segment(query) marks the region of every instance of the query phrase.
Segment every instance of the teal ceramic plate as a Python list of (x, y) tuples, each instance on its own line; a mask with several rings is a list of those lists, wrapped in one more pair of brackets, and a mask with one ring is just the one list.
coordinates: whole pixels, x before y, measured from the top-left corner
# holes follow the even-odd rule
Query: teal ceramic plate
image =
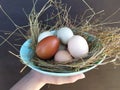
[(33, 56), (34, 56), (34, 52), (31, 47), (32, 46), (30, 46), (32, 41), (29, 39), (24, 42), (24, 43), (21, 47), (20, 52), (20, 56), (24, 64), (25, 64), (32, 69), (44, 74), (56, 76), (71, 76), (83, 73), (87, 72), (93, 69), (103, 62), (102, 60), (98, 63), (95, 65), (85, 69), (81, 70), (77, 72), (65, 73), (58, 73), (45, 71), (41, 70), (40, 67), (34, 65), (34, 63), (30, 61)]

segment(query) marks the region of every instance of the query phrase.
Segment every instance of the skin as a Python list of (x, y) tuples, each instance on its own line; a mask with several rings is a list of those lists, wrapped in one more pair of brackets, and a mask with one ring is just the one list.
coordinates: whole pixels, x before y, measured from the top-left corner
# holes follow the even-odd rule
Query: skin
[(80, 79), (86, 78), (85, 77), (85, 75), (84, 74), (80, 74), (73, 76), (64, 77), (54, 76), (47, 75), (39, 73), (33, 70), (30, 71), (30, 72), (19, 81), (9, 90), (38, 90), (42, 88), (45, 84), (52, 84), (59, 85), (73, 83)]

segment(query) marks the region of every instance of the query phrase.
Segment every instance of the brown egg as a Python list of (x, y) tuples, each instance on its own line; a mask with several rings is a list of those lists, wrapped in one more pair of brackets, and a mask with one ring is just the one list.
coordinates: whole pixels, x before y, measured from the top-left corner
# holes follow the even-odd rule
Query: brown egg
[(43, 40), (39, 42), (36, 48), (36, 53), (39, 58), (44, 59), (49, 59), (53, 57), (57, 51), (58, 50), (60, 41), (59, 40), (56, 36), (49, 36), (43, 39)]

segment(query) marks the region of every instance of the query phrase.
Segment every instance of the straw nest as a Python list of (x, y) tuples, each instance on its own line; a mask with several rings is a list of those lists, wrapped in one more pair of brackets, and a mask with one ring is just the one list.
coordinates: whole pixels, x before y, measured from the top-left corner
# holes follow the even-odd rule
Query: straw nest
[[(90, 11), (94, 13), (93, 14), (89, 16), (82, 21), (78, 21), (78, 19), (77, 18), (73, 20), (70, 16), (69, 14), (70, 8), (66, 5), (62, 4), (61, 1), (51, 0), (49, 0), (38, 13), (36, 12), (35, 8), (36, 2), (34, 2), (34, 5), (32, 10), (28, 17), (29, 18), (30, 30), (30, 35), (27, 37), (32, 39), (32, 43), (31, 45), (34, 50), (35, 50), (37, 43), (38, 35), (44, 31), (58, 30), (60, 28), (65, 26), (69, 27), (73, 30), (74, 34), (80, 35), (84, 37), (87, 41), (89, 45), (90, 49), (87, 57), (86, 58), (76, 59), (71, 60), (73, 61), (61, 63), (56, 63), (53, 59), (49, 60), (42, 60), (35, 55), (32, 59), (31, 62), (34, 62), (35, 65), (39, 67), (40, 67), (40, 69), (51, 72), (72, 72), (79, 71), (86, 68), (90, 67), (96, 64), (102, 60), (104, 61), (107, 59), (109, 59), (109, 61), (106, 61), (104, 64), (112, 62), (114, 62), (119, 59), (120, 52), (119, 54), (118, 47), (120, 50), (120, 42), (116, 41), (117, 40), (119, 40), (120, 41), (119, 30), (120, 32), (119, 28), (113, 28), (116, 30), (112, 31), (114, 29), (111, 27), (104, 27), (104, 25), (103, 23), (99, 24), (92, 24), (90, 23), (92, 18), (97, 14), (101, 13), (102, 11), (95, 13), (87, 3), (83, 0), (84, 3), (88, 6)], [(43, 22), (39, 20), (40, 16), (46, 11), (50, 9), (51, 7), (55, 9), (56, 10), (55, 13), (51, 12), (51, 17), (44, 21), (49, 22), (53, 21), (56, 23), (52, 25), (46, 24)]]
[[(105, 23), (105, 21), (106, 21), (117, 13), (119, 11), (117, 11), (107, 18), (102, 21), (101, 21), (94, 17), (96, 16), (100, 16), (103, 11), (96, 12), (83, 0), (82, 0), (84, 3), (88, 8), (83, 14), (80, 19), (76, 17), (77, 18), (72, 18), (69, 13), (71, 8), (64, 4), (59, 0), (48, 0), (39, 12), (36, 12), (35, 5), (36, 7), (37, 0), (34, 2), (33, 3), (33, 7), (29, 15), (27, 15), (27, 16), (29, 20), (29, 26), (30, 28), (28, 32), (29, 34), (24, 37), (28, 37), (25, 39), (32, 39), (31, 48), (33, 48), (34, 51), (36, 48), (37, 43), (39, 34), (43, 32), (44, 31), (58, 30), (60, 28), (65, 26), (70, 28), (72, 29), (74, 34), (80, 35), (84, 37), (87, 41), (89, 45), (89, 52), (87, 57), (85, 58), (78, 59), (74, 59), (69, 62), (60, 63), (56, 63), (53, 59), (49, 60), (42, 60), (35, 55), (34, 56), (31, 60), (36, 66), (40, 67), (40, 69), (51, 72), (65, 72), (63, 73), (70, 72), (76, 72), (90, 67), (99, 63), (101, 60), (105, 62), (99, 65), (103, 65), (111, 62), (117, 65), (119, 65), (120, 55), (120, 51), (119, 53), (120, 47), (120, 28), (116, 27), (110, 27), (109, 24), (115, 24), (120, 22), (109, 22)], [(49, 9), (55, 10), (50, 14), (51, 16), (43, 21), (40, 20), (40, 17)], [(48, 24), (52, 22), (52, 25)], [(89, 14), (87, 17), (86, 15), (89, 13)]]

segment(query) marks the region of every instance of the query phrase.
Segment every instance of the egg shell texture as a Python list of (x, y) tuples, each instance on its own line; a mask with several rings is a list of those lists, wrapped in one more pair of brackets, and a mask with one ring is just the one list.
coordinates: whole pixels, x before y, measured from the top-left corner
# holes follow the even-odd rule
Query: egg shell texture
[(54, 56), (57, 51), (58, 50), (60, 41), (59, 40), (56, 36), (49, 36), (45, 38), (39, 42), (36, 48), (36, 53), (39, 58), (44, 59), (49, 59)]
[(78, 35), (75, 35), (69, 40), (68, 45), (68, 49), (71, 55), (75, 58), (83, 58), (87, 56), (89, 49), (88, 43), (87, 42), (83, 37)]
[(67, 44), (69, 40), (73, 35), (73, 33), (71, 29), (67, 27), (64, 27), (60, 28), (57, 32), (57, 37), (61, 40), (63, 44)]
[(55, 55), (54, 60), (57, 62), (64, 62), (71, 61), (72, 57), (68, 51), (66, 50), (59, 50)]

